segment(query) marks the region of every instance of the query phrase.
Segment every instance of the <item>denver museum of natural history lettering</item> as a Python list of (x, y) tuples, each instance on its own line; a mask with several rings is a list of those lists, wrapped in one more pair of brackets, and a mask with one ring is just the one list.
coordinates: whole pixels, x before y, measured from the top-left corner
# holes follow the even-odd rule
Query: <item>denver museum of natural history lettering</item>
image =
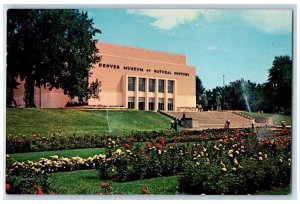
[[(108, 43), (98, 42), (97, 46), (102, 59), (100, 63), (94, 65), (91, 71), (90, 82), (94, 81), (98, 79), (102, 85), (99, 99), (95, 98), (89, 99), (88, 104), (91, 105), (116, 106), (139, 110), (154, 110), (175, 111), (181, 108), (195, 108), (196, 104), (195, 87), (195, 67), (186, 65), (186, 56), (177, 54), (118, 45)], [(37, 107), (50, 108), (65, 107), (66, 103), (70, 100), (67, 96), (63, 94), (63, 90), (57, 89), (51, 91), (37, 88), (35, 90), (35, 102)], [(18, 105), (25, 106), (23, 99), (24, 93), (24, 86), (20, 84), (18, 89), (14, 90), (14, 97)]]

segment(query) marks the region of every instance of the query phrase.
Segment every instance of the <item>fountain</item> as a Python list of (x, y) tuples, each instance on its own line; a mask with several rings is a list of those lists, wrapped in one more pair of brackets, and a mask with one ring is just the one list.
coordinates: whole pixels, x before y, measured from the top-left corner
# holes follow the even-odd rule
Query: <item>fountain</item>
[(242, 94), (243, 97), (245, 101), (248, 111), (251, 112), (250, 106), (248, 100), (247, 88), (245, 83), (248, 83), (244, 81), (246, 80), (244, 80), (242, 78), (241, 83), (241, 89), (243, 93)]
[(106, 116), (108, 129), (108, 132), (111, 133), (111, 129), (108, 116), (108, 110), (106, 110)]

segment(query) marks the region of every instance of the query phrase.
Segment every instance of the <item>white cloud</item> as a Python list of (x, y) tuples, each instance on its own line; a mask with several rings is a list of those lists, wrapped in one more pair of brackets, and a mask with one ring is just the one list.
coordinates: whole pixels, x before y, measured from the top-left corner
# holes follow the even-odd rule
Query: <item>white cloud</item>
[(207, 49), (208, 50), (212, 51), (217, 49), (217, 47), (213, 46), (208, 46)]
[(291, 32), (292, 30), (292, 11), (290, 10), (247, 10), (242, 12), (242, 16), (247, 24), (263, 32), (272, 34), (275, 33), (282, 33)]
[(150, 24), (153, 26), (159, 29), (164, 30), (170, 30), (176, 27), (181, 24), (186, 24), (184, 23), (190, 22), (196, 19), (200, 13), (200, 11), (198, 10), (188, 9), (141, 9), (137, 10), (135, 9), (131, 9), (126, 11), (131, 14), (136, 14), (144, 16), (146, 16), (156, 19)]
[(192, 22), (194, 22), (195, 26), (200, 27), (203, 23), (197, 18), (200, 16), (204, 17), (205, 20), (208, 24), (213, 23), (220, 23), (233, 24), (238, 21), (256, 29), (262, 32), (273, 34), (291, 32), (292, 28), (292, 10), (277, 10), (255, 9), (242, 10), (214, 9), (129, 9), (126, 11), (130, 14), (134, 14), (149, 17), (154, 19), (154, 21), (150, 23), (150, 25), (161, 30), (170, 30), (175, 28), (180, 25)]

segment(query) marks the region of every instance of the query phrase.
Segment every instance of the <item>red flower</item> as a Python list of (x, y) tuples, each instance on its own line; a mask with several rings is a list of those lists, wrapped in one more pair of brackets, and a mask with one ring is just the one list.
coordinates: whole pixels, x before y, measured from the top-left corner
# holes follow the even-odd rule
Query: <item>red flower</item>
[(102, 195), (104, 194), (100, 191), (99, 193), (98, 191), (98, 195)]
[(141, 193), (144, 194), (149, 194), (148, 188), (146, 187), (142, 187), (141, 189)]
[(127, 144), (124, 144), (125, 149), (127, 149), (127, 150), (131, 148), (131, 146), (130, 145), (126, 143)]
[(41, 188), (39, 187), (38, 186), (36, 194), (40, 195), (44, 194)]
[(103, 180), (101, 183), (101, 188), (106, 188), (108, 185), (108, 183), (105, 183)]
[(163, 138), (159, 138), (159, 143), (162, 145), (166, 144), (165, 143), (165, 139)]
[(149, 142), (147, 142), (146, 145), (148, 149), (151, 149), (153, 147), (153, 143)]
[(9, 183), (6, 183), (6, 191), (9, 191), (10, 189), (11, 188)]
[(158, 147), (156, 148), (163, 149), (163, 145), (161, 144), (157, 144), (156, 146)]
[(56, 195), (56, 193), (55, 192), (51, 192), (50, 195)]
[(108, 191), (104, 194), (109, 195), (110, 195), (110, 192)]

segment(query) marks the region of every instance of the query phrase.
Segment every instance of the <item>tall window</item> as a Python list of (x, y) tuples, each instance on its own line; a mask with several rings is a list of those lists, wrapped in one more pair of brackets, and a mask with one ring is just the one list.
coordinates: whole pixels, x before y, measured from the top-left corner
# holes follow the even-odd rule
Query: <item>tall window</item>
[(158, 83), (159, 81), (158, 87), (159, 85), (159, 91), (160, 93), (164, 93), (164, 81), (166, 80), (159, 80)]
[(139, 91), (140, 91), (144, 92), (145, 90), (145, 78), (139, 78)]
[(150, 96), (148, 103), (148, 108), (150, 111), (155, 110), (155, 98), (151, 97)]
[(155, 92), (155, 79), (149, 79), (149, 92)]
[(173, 88), (174, 90), (173, 86), (174, 88), (174, 81), (172, 81), (168, 80), (168, 93), (173, 93)]
[(164, 110), (164, 98), (159, 98), (158, 101), (158, 110)]
[(135, 78), (133, 77), (128, 77), (128, 91), (135, 91)]
[(135, 107), (135, 101), (134, 103), (135, 99), (134, 97), (128, 97), (128, 109), (134, 109)]
[(145, 98), (143, 97), (139, 97), (139, 101), (138, 108), (140, 110), (145, 110)]
[(173, 111), (173, 98), (168, 98), (168, 111)]

